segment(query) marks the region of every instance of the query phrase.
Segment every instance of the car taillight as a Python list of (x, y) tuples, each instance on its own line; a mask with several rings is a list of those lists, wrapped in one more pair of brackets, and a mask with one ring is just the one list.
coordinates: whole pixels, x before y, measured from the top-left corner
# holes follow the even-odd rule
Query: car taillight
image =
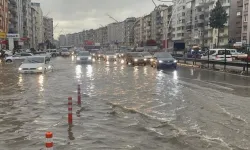
[(216, 57), (217, 58), (219, 58), (217, 54)]

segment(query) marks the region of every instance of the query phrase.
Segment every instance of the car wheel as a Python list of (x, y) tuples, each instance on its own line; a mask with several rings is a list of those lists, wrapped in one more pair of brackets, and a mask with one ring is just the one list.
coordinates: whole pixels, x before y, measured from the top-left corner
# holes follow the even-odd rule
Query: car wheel
[(8, 63), (11, 63), (13, 61), (9, 59), (5, 61)]

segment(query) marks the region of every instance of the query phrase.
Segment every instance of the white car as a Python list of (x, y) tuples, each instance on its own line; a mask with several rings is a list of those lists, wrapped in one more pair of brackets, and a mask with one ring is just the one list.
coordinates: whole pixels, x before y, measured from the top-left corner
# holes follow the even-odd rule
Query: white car
[(142, 56), (144, 57), (144, 62), (145, 60), (148, 64), (152, 58), (152, 55), (148, 52), (142, 52)]
[(106, 54), (104, 56), (104, 60), (107, 61), (111, 60), (112, 61), (116, 61), (117, 59), (116, 53), (112, 52), (106, 52)]
[(70, 51), (66, 49), (62, 49), (61, 54), (61, 56), (70, 56), (71, 55)]
[(92, 63), (92, 58), (90, 52), (86, 51), (80, 51), (82, 52), (78, 52), (76, 56), (76, 62), (79, 63)]
[(51, 64), (50, 63), (50, 58), (49, 58), (45, 56), (29, 56), (31, 57), (27, 57), (21, 65), (18, 70), (20, 74), (21, 73), (43, 73), (47, 72), (52, 71), (53, 68)]
[[(210, 49), (210, 50), (205, 52), (201, 57), (201, 59), (206, 60), (208, 59), (208, 54), (209, 56), (209, 60), (224, 61), (224, 60), (229, 61), (227, 62), (233, 61), (232, 56), (230, 50), (220, 49)], [(226, 54), (225, 56), (225, 52), (226, 50)], [(226, 55), (226, 59), (225, 57)]]
[(19, 53), (11, 56), (9, 56), (5, 58), (5, 62), (10, 63), (16, 60), (20, 60), (21, 61), (25, 60), (28, 56), (33, 56), (33, 54), (29, 53)]
[(59, 55), (59, 51), (58, 51), (55, 49), (48, 49), (47, 52), (49, 54), (53, 57), (55, 57)]

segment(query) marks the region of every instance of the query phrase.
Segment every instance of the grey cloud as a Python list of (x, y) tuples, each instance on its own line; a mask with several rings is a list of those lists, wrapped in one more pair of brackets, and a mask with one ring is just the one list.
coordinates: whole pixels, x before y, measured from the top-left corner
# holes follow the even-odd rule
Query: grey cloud
[(63, 29), (64, 33), (76, 32), (80, 31), (84, 29), (97, 28), (101, 25), (98, 24), (106, 25), (114, 21), (107, 16), (106, 17), (106, 12), (112, 16), (119, 21), (123, 21), (125, 18), (135, 16), (133, 17), (137, 17), (145, 15), (149, 13), (154, 9), (154, 5), (151, 0), (32, 0), (41, 3), (44, 14), (51, 12), (47, 15), (55, 19), (54, 20), (55, 24), (59, 23), (58, 27), (55, 32), (59, 32)]

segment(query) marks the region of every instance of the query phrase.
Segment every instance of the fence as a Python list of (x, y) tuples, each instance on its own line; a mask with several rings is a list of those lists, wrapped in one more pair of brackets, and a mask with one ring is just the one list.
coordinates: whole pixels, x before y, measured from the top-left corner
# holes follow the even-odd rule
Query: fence
[(189, 62), (191, 61), (193, 65), (196, 65), (197, 62), (199, 62), (203, 64), (207, 64), (208, 68), (209, 68), (210, 63), (215, 69), (215, 65), (224, 65), (224, 70), (226, 70), (227, 66), (242, 67), (242, 71), (246, 72), (247, 76), (249, 74), (249, 70), (248, 72), (250, 65), (249, 67), (249, 63), (248, 61), (246, 62), (233, 62), (235, 61), (229, 62), (225, 60), (226, 61), (207, 60), (201, 59), (191, 58), (179, 57), (175, 57), (175, 58), (179, 63), (181, 59), (182, 60), (183, 60), (185, 64), (188, 60)]

